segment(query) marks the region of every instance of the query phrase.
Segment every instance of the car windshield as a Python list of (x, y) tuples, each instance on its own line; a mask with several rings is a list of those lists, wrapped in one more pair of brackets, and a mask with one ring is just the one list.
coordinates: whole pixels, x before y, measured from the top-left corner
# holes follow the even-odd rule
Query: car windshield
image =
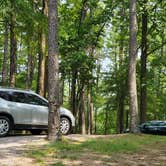
[(163, 125), (161, 126), (166, 125), (165, 122), (163, 122), (157, 121), (159, 122), (155, 121), (157, 122), (147, 122), (146, 125), (149, 126), (160, 126)]

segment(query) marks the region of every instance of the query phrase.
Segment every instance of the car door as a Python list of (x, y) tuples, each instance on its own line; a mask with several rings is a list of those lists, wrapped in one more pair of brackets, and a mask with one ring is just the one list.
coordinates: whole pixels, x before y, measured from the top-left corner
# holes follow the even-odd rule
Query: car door
[(43, 99), (39, 96), (35, 94), (27, 93), (26, 94), (26, 100), (29, 105), (30, 108), (31, 106), (32, 114), (32, 124), (35, 125), (44, 125), (44, 126), (48, 125), (48, 103)]
[(27, 124), (31, 124), (32, 122), (32, 111), (29, 107), (25, 100), (25, 93), (21, 92), (8, 92), (8, 93), (10, 96), (9, 103), (8, 101), (8, 106), (10, 109), (10, 111), (12, 115), (14, 118), (15, 125), (16, 124), (22, 124), (26, 125)]

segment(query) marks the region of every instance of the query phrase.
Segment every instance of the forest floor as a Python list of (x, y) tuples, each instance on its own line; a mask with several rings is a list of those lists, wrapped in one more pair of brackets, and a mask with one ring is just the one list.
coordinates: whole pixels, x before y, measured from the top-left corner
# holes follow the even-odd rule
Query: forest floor
[(136, 136), (128, 134), (103, 136), (99, 135), (82, 135), (75, 134), (63, 137), (63, 141), (61, 142), (49, 144), (46, 140), (46, 135), (34, 136), (30, 135), (18, 136), (11, 136), (3, 138), (0, 138), (0, 166), (33, 166), (48, 165), (61, 166), (65, 165), (70, 166), (78, 165), (87, 166), (147, 166), (166, 166), (166, 136), (140, 135), (136, 135)]

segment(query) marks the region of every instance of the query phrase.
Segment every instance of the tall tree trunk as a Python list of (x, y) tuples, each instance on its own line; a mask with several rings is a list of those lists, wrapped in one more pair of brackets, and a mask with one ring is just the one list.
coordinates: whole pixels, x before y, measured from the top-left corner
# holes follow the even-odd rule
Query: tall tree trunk
[(104, 134), (107, 135), (108, 125), (108, 103), (105, 111), (105, 115), (104, 126)]
[(27, 74), (26, 83), (26, 87), (27, 89), (31, 89), (33, 77), (34, 68), (34, 64), (33, 59), (32, 50), (31, 49), (33, 48), (30, 48), (30, 42), (29, 45), (27, 49), (28, 49), (28, 55), (27, 70)]
[(48, 56), (46, 56), (45, 59), (45, 75), (44, 88), (44, 97), (47, 98), (48, 96)]
[[(119, 103), (118, 101), (118, 106), (117, 121), (117, 133), (122, 133), (124, 130), (124, 98), (123, 94), (120, 94)], [(121, 93), (123, 93), (122, 91)]]
[(92, 108), (93, 110), (92, 106), (91, 93), (91, 81), (89, 81), (88, 85), (89, 83), (88, 88), (88, 107), (87, 120), (88, 124), (87, 122), (88, 130), (88, 134), (92, 134)]
[(83, 82), (83, 87), (81, 93), (81, 132), (83, 135), (86, 134), (86, 130), (85, 115), (85, 86)]
[(74, 116), (76, 116), (76, 85), (77, 75), (77, 71), (74, 70), (76, 69), (73, 69), (72, 74), (72, 80), (71, 84), (72, 82), (71, 87), (71, 110)]
[[(64, 84), (65, 78), (62, 76), (60, 80), (60, 105), (63, 105), (63, 100), (64, 94), (64, 90), (65, 82)], [(63, 73), (62, 74), (63, 76)]]
[(15, 17), (14, 13), (11, 13), (10, 26), (10, 85), (11, 87), (15, 87), (16, 79), (16, 61), (17, 57), (16, 54), (17, 48), (17, 44), (15, 30), (16, 17)]
[(94, 134), (98, 133), (97, 132), (97, 108), (94, 108), (94, 115), (95, 113), (94, 118)]
[(140, 83), (140, 123), (142, 123), (146, 121), (146, 98), (147, 94), (146, 89), (146, 75), (147, 71), (146, 67), (147, 61), (147, 15), (146, 6), (147, 0), (145, 0), (143, 6), (144, 4), (144, 13), (142, 15), (142, 34), (141, 51), (141, 66)]
[[(46, 65), (45, 67), (46, 61), (46, 33), (44, 28), (42, 26), (41, 28), (40, 45), (39, 58), (38, 73), (38, 82), (37, 93), (41, 95), (42, 96), (46, 95), (45, 94), (45, 71)], [(48, 4), (47, 0), (43, 0), (42, 14), (47, 17), (48, 13), (48, 9), (47, 2)]]
[(117, 133), (122, 133), (124, 130), (124, 108), (125, 92), (124, 87), (126, 87), (125, 82), (126, 84), (123, 71), (125, 68), (123, 64), (124, 58), (124, 48), (123, 39), (121, 39), (119, 51), (119, 69), (118, 74), (119, 72), (119, 79), (121, 80), (118, 80), (118, 104), (117, 119)]
[(3, 86), (7, 85), (7, 80), (8, 74), (7, 69), (8, 63), (7, 65), (8, 57), (8, 42), (9, 38), (7, 37), (9, 37), (8, 33), (9, 33), (8, 23), (6, 19), (4, 19), (4, 30), (5, 28), (4, 37), (4, 51), (3, 58), (2, 73), (2, 84)]
[(137, 52), (137, 27), (136, 10), (136, 0), (130, 0), (130, 33), (129, 50), (129, 93), (130, 101), (130, 131), (133, 133), (137, 133), (138, 131), (138, 111), (137, 94), (136, 77), (136, 70)]
[(58, 1), (56, 0), (49, 0), (48, 7), (48, 94), (49, 108), (48, 127), (48, 140), (52, 141), (57, 140), (61, 140), (61, 134), (59, 129), (60, 125), (60, 113), (59, 94), (59, 72), (58, 53)]
[[(162, 66), (161, 63), (158, 67), (157, 72), (156, 70), (157, 74), (157, 79), (156, 94), (158, 100), (162, 94), (161, 78), (162, 69)], [(160, 58), (161, 59), (163, 59), (164, 54), (164, 29), (162, 32), (162, 44), (163, 46), (161, 47)], [(155, 120), (160, 119), (158, 111), (156, 110), (154, 113), (154, 118)]]
[(125, 128), (128, 129), (129, 129), (129, 110), (126, 110), (126, 119)]

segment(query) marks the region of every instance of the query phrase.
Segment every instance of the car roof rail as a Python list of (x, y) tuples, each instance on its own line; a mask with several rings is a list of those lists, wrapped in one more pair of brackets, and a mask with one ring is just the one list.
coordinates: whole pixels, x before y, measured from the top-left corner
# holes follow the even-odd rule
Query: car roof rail
[(26, 91), (33, 92), (35, 92), (33, 90), (29, 89), (25, 89), (14, 87), (2, 86), (0, 86), (0, 88), (5, 89), (18, 90)]

